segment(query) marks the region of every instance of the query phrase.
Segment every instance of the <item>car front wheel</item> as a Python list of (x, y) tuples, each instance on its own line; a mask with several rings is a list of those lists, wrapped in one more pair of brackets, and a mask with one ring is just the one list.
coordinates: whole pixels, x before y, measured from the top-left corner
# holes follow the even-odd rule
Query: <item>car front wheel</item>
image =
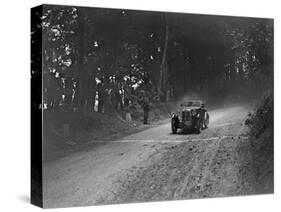
[(172, 133), (175, 134), (177, 133), (176, 121), (173, 119), (172, 118), (171, 125)]
[(202, 126), (198, 120), (198, 122), (196, 126), (196, 133), (199, 134), (200, 134), (202, 130)]

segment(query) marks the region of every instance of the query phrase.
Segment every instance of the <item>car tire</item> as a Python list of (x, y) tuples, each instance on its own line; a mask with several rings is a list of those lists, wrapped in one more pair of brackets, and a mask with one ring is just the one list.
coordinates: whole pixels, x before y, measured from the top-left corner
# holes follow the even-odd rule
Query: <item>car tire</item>
[(199, 134), (201, 133), (202, 129), (202, 125), (200, 123), (197, 125), (200, 125), (196, 127), (196, 133)]
[(206, 119), (205, 124), (205, 128), (208, 128), (209, 123), (209, 119), (210, 117), (208, 113), (206, 113)]
[(174, 119), (172, 119), (171, 124), (172, 133), (175, 134), (177, 133), (177, 129), (176, 124)]

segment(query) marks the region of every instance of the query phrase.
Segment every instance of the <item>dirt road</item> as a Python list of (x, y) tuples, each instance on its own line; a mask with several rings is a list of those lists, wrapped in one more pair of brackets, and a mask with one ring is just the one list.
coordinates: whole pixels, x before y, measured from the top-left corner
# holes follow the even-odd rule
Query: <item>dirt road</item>
[(43, 174), (44, 200), (44, 207), (60, 207), (115, 203), (180, 199), (252, 194), (256, 193), (252, 184), (251, 168), (248, 162), (251, 158), (243, 150), (248, 144), (243, 121), (250, 108), (246, 106), (239, 105), (210, 111), (210, 126), (199, 135), (193, 134), (186, 135), (180, 134), (174, 135), (170, 134), (170, 121), (160, 126), (153, 126), (149, 129), (111, 142), (101, 143), (85, 150), (44, 164)]

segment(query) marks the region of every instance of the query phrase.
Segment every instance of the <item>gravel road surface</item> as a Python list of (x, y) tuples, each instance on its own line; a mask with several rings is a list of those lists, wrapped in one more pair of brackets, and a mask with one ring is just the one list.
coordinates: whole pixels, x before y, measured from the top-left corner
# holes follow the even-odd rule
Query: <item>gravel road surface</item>
[(251, 173), (250, 156), (247, 152), (248, 142), (246, 130), (243, 124), (245, 117), (251, 108), (244, 105), (234, 105), (210, 111), (210, 126), (200, 134), (181, 134), (171, 135), (170, 120), (160, 125), (153, 125), (148, 129), (110, 142), (92, 141), (97, 144), (75, 153), (43, 164), (43, 186), (44, 192), (43, 196), (45, 208), (56, 207), (62, 207), (145, 201), (155, 201), (181, 199), (255, 194), (255, 180)]

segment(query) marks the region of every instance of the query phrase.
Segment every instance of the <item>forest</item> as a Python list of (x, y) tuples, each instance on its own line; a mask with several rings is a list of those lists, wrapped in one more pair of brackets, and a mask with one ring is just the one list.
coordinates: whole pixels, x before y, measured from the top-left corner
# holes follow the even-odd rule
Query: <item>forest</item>
[(269, 19), (202, 15), (128, 10), (45, 5), (43, 10), (42, 23), (31, 30), (34, 34), (38, 29), (42, 30), (43, 102), (41, 106), (44, 110), (55, 111), (92, 111), (106, 113), (123, 110), (129, 110), (134, 105), (142, 105), (146, 98), (150, 104), (164, 103), (177, 100), (189, 93), (195, 93), (205, 101), (214, 102), (227, 98), (238, 100), (259, 98), (267, 90), (272, 90), (273, 78), (273, 22)]

